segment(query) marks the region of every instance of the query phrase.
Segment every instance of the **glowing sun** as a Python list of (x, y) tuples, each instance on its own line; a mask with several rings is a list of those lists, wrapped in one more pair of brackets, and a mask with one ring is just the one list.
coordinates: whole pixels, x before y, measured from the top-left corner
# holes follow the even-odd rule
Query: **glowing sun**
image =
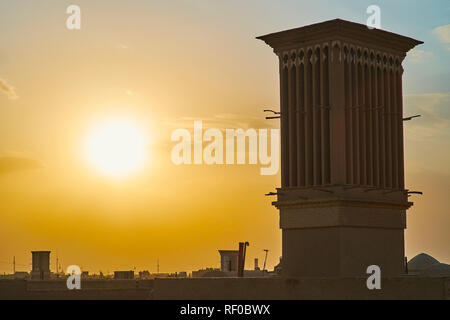
[(96, 168), (103, 173), (112, 176), (123, 176), (131, 173), (139, 168), (142, 164), (145, 158), (146, 144), (144, 136), (140, 131), (137, 125), (130, 121), (122, 119), (109, 119), (94, 128), (89, 134), (86, 141), (86, 156), (90, 163)]

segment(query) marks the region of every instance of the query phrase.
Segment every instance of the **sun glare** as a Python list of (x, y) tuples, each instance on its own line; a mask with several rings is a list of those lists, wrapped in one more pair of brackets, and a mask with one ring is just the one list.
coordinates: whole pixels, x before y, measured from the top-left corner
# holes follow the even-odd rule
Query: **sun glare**
[(122, 119), (111, 119), (102, 123), (93, 129), (89, 134), (86, 143), (86, 155), (90, 163), (97, 169), (104, 174), (111, 176), (123, 176), (131, 173), (137, 170), (142, 164), (145, 157), (145, 153), (146, 145), (144, 136), (133, 122)]

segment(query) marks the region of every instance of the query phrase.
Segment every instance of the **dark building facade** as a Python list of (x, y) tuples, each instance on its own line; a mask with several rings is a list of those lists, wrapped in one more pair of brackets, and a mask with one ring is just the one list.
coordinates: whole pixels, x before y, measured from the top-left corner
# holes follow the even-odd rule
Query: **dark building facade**
[(365, 274), (367, 266), (375, 264), (381, 267), (383, 275), (398, 275), (404, 271), (404, 230), (406, 226), (406, 211), (411, 205), (404, 182), (403, 119), (402, 92), (402, 63), (408, 51), (422, 42), (386, 31), (368, 28), (364, 25), (337, 19), (303, 27), (258, 37), (272, 47), (279, 59), (281, 115), (281, 186), (277, 193), (278, 199), (274, 204), (280, 211), (280, 224), (283, 241), (283, 274), (287, 276), (348, 276)]
[(49, 279), (51, 275), (50, 268), (50, 251), (32, 251), (32, 262), (31, 279), (34, 280), (45, 280)]

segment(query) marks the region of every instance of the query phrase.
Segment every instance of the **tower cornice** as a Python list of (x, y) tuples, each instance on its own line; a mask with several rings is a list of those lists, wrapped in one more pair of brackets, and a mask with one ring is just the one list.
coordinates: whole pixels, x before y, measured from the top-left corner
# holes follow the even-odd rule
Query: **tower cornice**
[(380, 48), (388, 48), (396, 51), (400, 53), (405, 53), (416, 46), (424, 42), (415, 39), (379, 29), (369, 29), (366, 25), (339, 19), (335, 19), (306, 26), (273, 33), (257, 37), (274, 49), (275, 53), (282, 51), (296, 48), (307, 45), (310, 43), (315, 43), (323, 41), (340, 40), (344, 41), (347, 39), (355, 40), (368, 46)]

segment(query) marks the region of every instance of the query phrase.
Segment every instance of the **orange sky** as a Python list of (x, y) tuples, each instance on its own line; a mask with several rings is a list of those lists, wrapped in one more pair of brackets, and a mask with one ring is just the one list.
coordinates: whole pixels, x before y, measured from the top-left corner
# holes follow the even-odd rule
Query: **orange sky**
[[(0, 92), (0, 272), (11, 272), (12, 257), (16, 256), (17, 270), (30, 270), (31, 250), (52, 250), (52, 269), (57, 255), (64, 266), (75, 264), (91, 272), (131, 269), (155, 271), (158, 257), (162, 272), (186, 271), (219, 266), (218, 249), (237, 249), (238, 241), (249, 241), (247, 267), (251, 267), (254, 258), (264, 259), (263, 249), (269, 249), (268, 267), (273, 268), (281, 254), (281, 233), (278, 227), (278, 212), (271, 205), (272, 198), (263, 195), (279, 185), (280, 176), (260, 176), (259, 165), (209, 166), (175, 166), (170, 160), (170, 133), (175, 127), (190, 128), (194, 119), (202, 120), (205, 126), (221, 128), (274, 128), (278, 123), (265, 121), (262, 110), (268, 106), (277, 109), (279, 96), (277, 58), (265, 44), (253, 38), (258, 35), (333, 18), (338, 14), (345, 19), (364, 23), (364, 5), (354, 4), (325, 13), (318, 4), (299, 5), (288, 2), (278, 7), (264, 0), (256, 11), (252, 1), (248, 4), (193, 1), (179, 1), (175, 4), (139, 1), (122, 2), (78, 1), (82, 11), (82, 29), (70, 32), (65, 26), (67, 1), (49, 1), (20, 1), (0, 5), (0, 38), (5, 39), (0, 49), (0, 79), (4, 85)], [(427, 252), (443, 262), (450, 262), (450, 217), (448, 213), (450, 181), (450, 114), (448, 110), (450, 91), (440, 80), (448, 78), (448, 50), (434, 31), (438, 26), (422, 25), (422, 29), (411, 29), (386, 19), (387, 29), (420, 39), (427, 43), (405, 61), (405, 114), (422, 114), (422, 118), (405, 124), (406, 181), (408, 189), (424, 191), (424, 196), (413, 196), (414, 207), (408, 211), (408, 228), (406, 232), (406, 251), (409, 258), (420, 252)], [(128, 118), (140, 125), (148, 139), (148, 160), (134, 174), (118, 179), (102, 175), (86, 161), (83, 152), (87, 132), (109, 116)], [(421, 74), (435, 80), (420, 86), (416, 84)]]

